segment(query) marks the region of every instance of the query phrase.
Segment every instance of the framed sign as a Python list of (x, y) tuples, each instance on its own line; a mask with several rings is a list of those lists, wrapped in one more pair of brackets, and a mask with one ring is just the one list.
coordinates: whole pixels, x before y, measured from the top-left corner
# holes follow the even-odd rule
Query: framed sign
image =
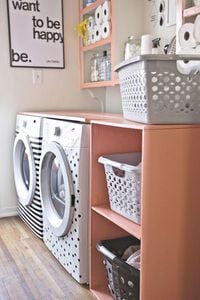
[(177, 5), (177, 1), (172, 0), (168, 0), (167, 7), (167, 19), (166, 24), (167, 26), (171, 26), (176, 25), (176, 21)]
[(64, 68), (64, 46), (63, 11), (63, 0), (7, 0), (9, 27), (10, 51), (10, 63), (12, 67), (25, 67), (54, 68)]

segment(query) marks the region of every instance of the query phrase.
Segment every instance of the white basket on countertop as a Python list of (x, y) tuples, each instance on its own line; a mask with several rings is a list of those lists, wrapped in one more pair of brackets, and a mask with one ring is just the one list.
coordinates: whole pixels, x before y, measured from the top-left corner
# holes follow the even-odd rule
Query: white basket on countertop
[(123, 153), (121, 154), (116, 154), (104, 156), (99, 157), (98, 161), (104, 165), (107, 184), (108, 192), (109, 196), (110, 206), (112, 210), (135, 222), (140, 224), (141, 206), (140, 200), (141, 198), (141, 153)]
[(124, 118), (129, 120), (152, 124), (187, 124), (200, 123), (200, 56), (194, 55), (143, 55), (132, 59), (128, 60), (118, 65), (115, 69), (119, 74), (121, 96)]

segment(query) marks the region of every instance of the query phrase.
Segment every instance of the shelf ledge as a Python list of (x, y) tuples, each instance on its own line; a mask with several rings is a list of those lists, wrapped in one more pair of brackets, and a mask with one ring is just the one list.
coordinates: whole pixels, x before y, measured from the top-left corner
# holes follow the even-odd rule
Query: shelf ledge
[(106, 300), (112, 300), (112, 298), (108, 289), (107, 285), (103, 286), (101, 286), (97, 288), (96, 287), (91, 289), (90, 291), (94, 294), (97, 299)]
[(88, 13), (93, 11), (94, 10), (105, 1), (103, 0), (96, 0), (94, 3), (88, 6), (87, 6), (80, 10), (80, 15), (84, 15)]
[(137, 238), (137, 239), (141, 240), (141, 226), (116, 213), (110, 209), (109, 204), (103, 204), (105, 205), (96, 206), (92, 206), (92, 210), (109, 220), (126, 231)]
[(88, 46), (82, 46), (81, 48), (81, 52), (91, 51), (92, 50), (105, 45), (110, 44), (112, 39), (111, 36), (105, 39), (102, 39), (94, 44), (86, 45)]
[(184, 10), (183, 13), (183, 17), (185, 18), (193, 16), (200, 14), (200, 5), (192, 7), (191, 7)]
[(111, 81), (107, 81), (91, 82), (81, 84), (81, 88), (83, 89), (84, 88), (90, 88), (105, 87), (113, 86), (115, 85), (115, 81), (114, 83), (111, 79)]

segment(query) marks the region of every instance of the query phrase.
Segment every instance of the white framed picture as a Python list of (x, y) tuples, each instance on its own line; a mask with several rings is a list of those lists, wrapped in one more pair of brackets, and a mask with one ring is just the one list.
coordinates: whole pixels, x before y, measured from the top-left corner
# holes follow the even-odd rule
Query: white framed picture
[(7, 0), (9, 31), (10, 53), (10, 65), (13, 67), (32, 67), (45, 68), (65, 68), (64, 55), (64, 37), (63, 14), (63, 0)]
[(177, 5), (177, 1), (173, 0), (167, 0), (167, 11), (166, 26), (171, 26), (176, 25), (176, 21)]

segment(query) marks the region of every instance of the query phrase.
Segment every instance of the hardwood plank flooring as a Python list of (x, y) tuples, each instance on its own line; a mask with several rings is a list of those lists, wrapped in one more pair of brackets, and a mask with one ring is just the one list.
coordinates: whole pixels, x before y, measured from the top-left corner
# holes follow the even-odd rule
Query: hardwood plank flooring
[(54, 257), (46, 247), (43, 242), (33, 235), (33, 234), (18, 217), (0, 219), (0, 300), (14, 300), (18, 299), (23, 300), (73, 300), (92, 300), (96, 299), (89, 291), (86, 286), (80, 286), (65, 270)]

